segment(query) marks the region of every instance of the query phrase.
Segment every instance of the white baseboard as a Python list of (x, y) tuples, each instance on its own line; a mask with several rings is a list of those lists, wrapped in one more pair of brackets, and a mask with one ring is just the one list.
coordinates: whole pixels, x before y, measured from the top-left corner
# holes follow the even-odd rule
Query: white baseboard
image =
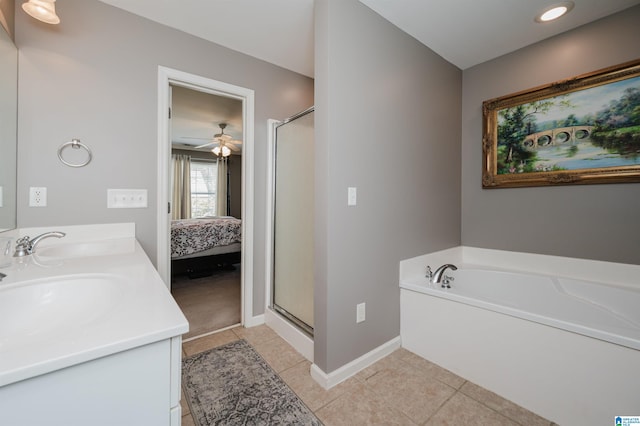
[(277, 333), (281, 337), (291, 345), (309, 361), (313, 363), (314, 355), (314, 340), (308, 336), (275, 312), (271, 308), (266, 308), (265, 313), (265, 323)]
[(254, 317), (249, 317), (249, 320), (244, 322), (243, 327), (248, 328), (258, 326), (264, 324), (265, 324), (265, 318), (264, 314), (260, 314), (262, 315), (252, 316)]
[(321, 370), (316, 364), (312, 364), (310, 371), (312, 378), (325, 389), (327, 390), (335, 386), (358, 373), (360, 371), (388, 355), (397, 349), (401, 347), (401, 338), (398, 336), (349, 363), (328, 374)]

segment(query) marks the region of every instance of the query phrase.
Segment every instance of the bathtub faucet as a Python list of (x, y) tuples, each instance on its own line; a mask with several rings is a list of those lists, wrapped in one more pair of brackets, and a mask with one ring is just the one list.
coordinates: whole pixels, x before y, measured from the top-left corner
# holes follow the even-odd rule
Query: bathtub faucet
[(450, 269), (454, 271), (458, 268), (452, 264), (444, 264), (436, 269), (431, 276), (430, 282), (434, 284), (438, 283), (442, 283), (442, 287), (450, 288), (449, 282), (454, 278), (445, 276), (444, 274), (447, 269)]

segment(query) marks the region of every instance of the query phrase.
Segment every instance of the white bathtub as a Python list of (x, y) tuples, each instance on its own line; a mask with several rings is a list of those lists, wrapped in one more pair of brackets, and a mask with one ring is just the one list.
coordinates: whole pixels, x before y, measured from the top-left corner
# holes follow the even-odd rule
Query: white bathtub
[[(402, 346), (560, 425), (592, 425), (613, 424), (613, 417), (620, 415), (640, 415), (640, 266), (460, 247), (400, 262), (401, 304), (401, 334)], [(455, 263), (460, 269), (446, 272), (455, 278), (449, 290), (429, 284), (423, 273), (428, 264), (433, 269), (445, 263)]]

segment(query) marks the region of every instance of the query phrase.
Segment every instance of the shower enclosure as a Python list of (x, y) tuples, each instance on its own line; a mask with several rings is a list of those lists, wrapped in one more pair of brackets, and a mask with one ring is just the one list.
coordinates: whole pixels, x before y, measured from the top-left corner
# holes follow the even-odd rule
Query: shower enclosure
[(309, 335), (313, 336), (314, 248), (314, 111), (313, 107), (280, 123), (275, 129), (274, 160), (274, 207), (273, 233), (274, 237), (273, 256), (272, 298), (271, 305), (273, 309)]

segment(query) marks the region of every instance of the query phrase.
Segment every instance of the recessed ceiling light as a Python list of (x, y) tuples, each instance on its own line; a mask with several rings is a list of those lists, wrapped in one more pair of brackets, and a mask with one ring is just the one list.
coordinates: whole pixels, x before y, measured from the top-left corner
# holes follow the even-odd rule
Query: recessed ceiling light
[(557, 3), (549, 6), (536, 16), (535, 21), (541, 23), (548, 22), (557, 19), (562, 16), (569, 12), (574, 6), (574, 1), (567, 1), (565, 2)]

